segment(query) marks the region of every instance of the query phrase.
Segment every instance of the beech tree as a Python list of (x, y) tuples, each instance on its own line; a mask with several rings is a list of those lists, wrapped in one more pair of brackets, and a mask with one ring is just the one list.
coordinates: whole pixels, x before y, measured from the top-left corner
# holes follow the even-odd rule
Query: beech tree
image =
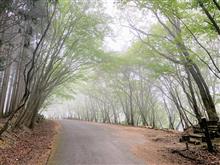
[[(6, 117), (6, 122), (1, 131), (2, 134), (8, 127), (17, 127), (23, 125), (33, 128), (38, 112), (44, 104), (45, 100), (51, 95), (53, 91), (69, 81), (74, 81), (82, 77), (85, 69), (94, 64), (104, 52), (101, 49), (101, 42), (106, 32), (105, 17), (101, 12), (101, 3), (91, 3), (87, 0), (79, 4), (77, 1), (53, 2), (30, 1), (29, 0), (22, 2), (16, 2), (11, 4), (10, 9), (15, 5), (29, 5), (30, 10), (21, 8), (22, 11), (13, 11), (17, 14), (22, 13), (21, 18), (18, 18), (24, 28), (19, 30), (18, 34), (14, 35), (18, 38), (10, 41), (10, 45), (14, 48), (17, 54), (12, 54), (13, 51), (7, 56), (3, 71), (4, 71), (4, 77), (2, 80), (2, 89), (1, 110), (2, 117)], [(16, 29), (12, 28), (7, 30), (4, 34), (10, 30), (10, 34), (14, 34), (11, 31)], [(2, 50), (5, 49), (6, 42), (4, 39)], [(16, 46), (14, 44), (22, 44)], [(39, 12), (38, 14), (34, 12)]]
[[(150, 10), (154, 15), (162, 29), (161, 34), (152, 33), (154, 34), (149, 36), (149, 33), (142, 30), (130, 23), (131, 28), (132, 28), (138, 33), (142, 34), (139, 38), (150, 48), (148, 49), (154, 50), (159, 55), (177, 64), (183, 65), (187, 73), (189, 73), (192, 77), (199, 90), (201, 98), (207, 113), (210, 120), (214, 121), (218, 121), (218, 117), (214, 103), (210, 93), (210, 91), (206, 82), (202, 75), (201, 71), (196, 63), (196, 59), (191, 58), (197, 53), (192, 50), (192, 45), (185, 44), (187, 40), (183, 33), (183, 29), (188, 27), (181, 21), (184, 20), (185, 16), (184, 12), (186, 8), (182, 2), (172, 1), (167, 2), (151, 1), (134, 1), (141, 10)], [(198, 109), (194, 99), (194, 112), (200, 121), (200, 113)], [(147, 38), (148, 39), (143, 39), (143, 35)], [(193, 93), (192, 89), (190, 93)], [(189, 12), (188, 16), (191, 14)], [(184, 6), (185, 8), (181, 7)]]
[[(118, 115), (111, 116), (117, 116), (121, 122), (131, 125), (149, 125), (155, 127), (167, 127), (172, 129), (187, 128), (195, 124), (200, 122), (201, 118), (205, 117), (214, 122), (218, 122), (218, 114), (216, 108), (219, 99), (217, 89), (219, 85), (218, 71), (219, 55), (218, 41), (215, 24), (218, 24), (217, 1), (191, 1), (187, 3), (183, 1), (147, 1), (122, 1), (123, 8), (129, 11), (129, 5), (141, 12), (144, 15), (151, 14), (155, 22), (148, 28), (143, 24), (148, 21), (146, 17), (142, 17), (144, 23), (138, 24), (135, 20), (135, 15), (126, 15), (128, 26), (138, 38), (133, 43), (126, 53), (114, 54), (104, 62), (105, 68), (99, 68), (95, 77), (102, 81), (98, 83), (96, 82), (92, 85), (98, 87), (97, 91), (101, 88), (104, 94), (93, 92), (93, 96), (90, 94), (84, 94), (90, 96), (90, 103), (80, 109), (89, 109), (89, 113), (83, 113), (87, 115), (87, 120), (93, 112), (100, 111), (110, 117), (109, 121), (113, 122), (110, 114), (113, 113), (114, 108), (108, 105), (108, 99), (104, 99), (107, 92), (113, 98), (112, 101), (119, 111), (117, 111)], [(105, 118), (103, 114), (95, 118)], [(83, 118), (79, 111), (77, 111), (77, 115)], [(103, 86), (108, 89), (106, 90), (100, 87)], [(99, 105), (94, 109), (95, 104)], [(204, 23), (204, 18), (208, 23)], [(198, 18), (195, 22), (194, 18)], [(213, 17), (214, 13), (217, 16)], [(204, 28), (208, 29), (205, 32)]]

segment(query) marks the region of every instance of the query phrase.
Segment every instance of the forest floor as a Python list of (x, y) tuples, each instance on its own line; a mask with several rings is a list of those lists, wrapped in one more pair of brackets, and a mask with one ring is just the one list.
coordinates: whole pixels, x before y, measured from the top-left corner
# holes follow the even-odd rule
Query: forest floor
[[(189, 145), (189, 150), (186, 150), (186, 146), (184, 143), (180, 143), (179, 140), (182, 134), (181, 132), (169, 130), (160, 130), (148, 128), (140, 128), (125, 126), (106, 125), (117, 130), (119, 134), (124, 139), (128, 141), (126, 142), (132, 144), (131, 147), (131, 151), (139, 158), (144, 160), (146, 164), (151, 165), (220, 165), (220, 153), (215, 153), (211, 154), (205, 149), (200, 146)], [(141, 142), (140, 144), (136, 144), (135, 140), (140, 140)]]
[(58, 132), (59, 125), (55, 122), (46, 120), (47, 121), (42, 121), (41, 123), (37, 124), (33, 131), (32, 131), (27, 128), (25, 128), (21, 130), (16, 130), (10, 133), (4, 133), (1, 139), (0, 140), (0, 165), (45, 165), (48, 160), (49, 157), (52, 150), (55, 139)]

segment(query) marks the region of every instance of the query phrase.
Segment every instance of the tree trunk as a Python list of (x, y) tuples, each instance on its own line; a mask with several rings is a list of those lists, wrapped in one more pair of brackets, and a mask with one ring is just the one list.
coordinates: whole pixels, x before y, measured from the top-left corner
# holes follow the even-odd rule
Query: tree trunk
[(209, 120), (214, 121), (218, 121), (219, 119), (219, 118), (216, 111), (215, 105), (210, 93), (208, 86), (203, 77), (198, 66), (191, 60), (190, 55), (186, 47), (181, 35), (180, 23), (179, 20), (174, 20), (173, 22), (174, 26), (173, 27), (177, 35), (171, 34), (176, 37), (176, 46), (184, 58), (185, 56), (185, 66), (188, 71), (189, 69), (189, 71), (193, 78), (198, 88), (204, 105), (206, 109), (207, 115), (208, 113)]

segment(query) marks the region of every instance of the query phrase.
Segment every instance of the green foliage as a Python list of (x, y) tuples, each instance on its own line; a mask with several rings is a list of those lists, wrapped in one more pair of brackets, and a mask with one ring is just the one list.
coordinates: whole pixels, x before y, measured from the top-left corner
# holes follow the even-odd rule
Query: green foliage
[(96, 2), (92, 3), (89, 1), (77, 1), (66, 0), (58, 2), (57, 6), (57, 11), (53, 20), (51, 28), (47, 36), (46, 41), (48, 45), (46, 47), (47, 50), (45, 54), (43, 54), (43, 59), (46, 64), (45, 74), (45, 78), (48, 82), (45, 82), (46, 91), (49, 91), (50, 98), (47, 100), (58, 98), (64, 100), (74, 99), (74, 93), (75, 83), (78, 83), (86, 79), (88, 75), (88, 73), (96, 64), (101, 62), (106, 53), (102, 49), (102, 44), (104, 36), (108, 33), (108, 28), (106, 22), (107, 18), (105, 15), (100, 2)]
[(55, 89), (52, 94), (53, 96), (53, 98), (66, 101), (67, 100), (71, 100), (75, 98), (75, 95), (76, 93), (74, 89), (74, 84), (72, 83), (66, 83), (61, 86), (57, 88), (56, 87), (56, 91)]

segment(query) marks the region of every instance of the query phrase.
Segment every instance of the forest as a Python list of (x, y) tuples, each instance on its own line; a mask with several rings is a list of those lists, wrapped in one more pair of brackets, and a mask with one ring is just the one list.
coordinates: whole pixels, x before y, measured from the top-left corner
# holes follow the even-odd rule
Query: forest
[[(123, 1), (118, 4), (120, 9), (125, 16), (121, 26), (125, 26), (131, 30), (135, 37), (131, 42), (129, 47), (124, 51), (118, 52), (104, 51), (98, 64), (91, 68), (87, 73), (85, 82), (72, 89), (81, 94), (69, 93), (70, 86), (63, 86), (61, 90), (55, 91), (54, 97), (64, 97), (64, 100), (71, 100), (72, 96), (77, 100), (73, 103), (69, 102), (68, 113), (63, 115), (70, 118), (107, 123), (124, 124), (139, 126), (143, 125), (155, 128), (165, 128), (183, 130), (200, 122), (203, 117), (211, 121), (218, 121), (219, 93), (219, 23), (218, 17), (220, 10), (218, 1), (194, 1), (190, 2), (180, 1), (145, 1)], [(136, 15), (131, 12), (140, 12)]]
[[(214, 132), (205, 132), (206, 141), (213, 137), (220, 137), (219, 109), (220, 95), (220, 0), (214, 0), (103, 0), (0, 0), (0, 7), (0, 136), (6, 132), (25, 127), (32, 130), (40, 119), (47, 117), (52, 118), (65, 118), (104, 123), (146, 127), (150, 128), (183, 131), (194, 127), (206, 130), (206, 126), (202, 124), (204, 118), (208, 125), (207, 129), (214, 128)], [(64, 105), (62, 112), (53, 107), (52, 113), (47, 109), (57, 103)], [(108, 6), (109, 2), (115, 7), (113, 12), (113, 8)], [(117, 41), (117, 36), (121, 36), (121, 40)], [(112, 48), (119, 46), (119, 50)], [(125, 35), (122, 29), (126, 29)]]

